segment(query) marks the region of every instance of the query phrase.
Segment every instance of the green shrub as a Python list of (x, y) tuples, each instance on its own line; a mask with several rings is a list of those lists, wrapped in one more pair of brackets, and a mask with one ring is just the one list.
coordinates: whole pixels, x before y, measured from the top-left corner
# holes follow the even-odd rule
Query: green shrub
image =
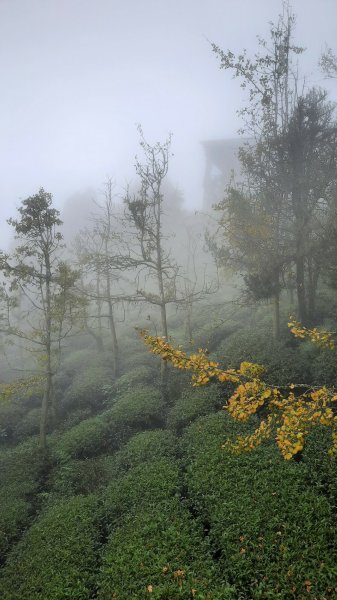
[(111, 368), (100, 365), (87, 364), (84, 369), (75, 374), (69, 386), (66, 390), (61, 401), (60, 406), (61, 411), (68, 413), (71, 410), (76, 410), (86, 408), (90, 408), (95, 411), (99, 410), (105, 398), (104, 386), (113, 383), (113, 377)]
[(3, 449), (0, 453), (0, 476), (1, 492), (13, 497), (30, 497), (34, 495), (39, 485), (39, 478), (45, 466), (45, 461), (39, 449), (38, 440), (35, 437), (22, 443), (14, 448), (8, 449)]
[(118, 467), (121, 472), (126, 471), (130, 468), (140, 466), (149, 461), (157, 460), (161, 458), (175, 458), (177, 441), (174, 434), (168, 431), (162, 430), (153, 430), (151, 431), (146, 431), (135, 434), (115, 455), (115, 460)]
[(323, 427), (315, 427), (309, 435), (302, 455), (303, 463), (307, 468), (307, 480), (308, 486), (312, 486), (319, 493), (323, 494), (328, 500), (333, 511), (337, 505), (337, 456), (331, 457), (327, 453), (331, 445), (331, 433), (327, 428)]
[(310, 364), (298, 349), (296, 340), (291, 340), (292, 346), (286, 341), (277, 341), (273, 339), (268, 328), (265, 330), (250, 330), (240, 331), (232, 335), (224, 341), (218, 348), (215, 357), (226, 367), (232, 367), (237, 368), (242, 361), (249, 361), (264, 365), (267, 369), (266, 376), (266, 380), (272, 384), (277, 385), (284, 385), (290, 382), (303, 382), (310, 383), (312, 378)]
[(126, 392), (119, 397), (117, 402), (109, 412), (111, 420), (114, 423), (117, 430), (124, 426), (131, 427), (135, 432), (144, 429), (149, 429), (162, 426), (164, 423), (164, 411), (165, 407), (161, 397), (160, 391), (156, 387), (142, 385), (135, 387), (131, 390)]
[(337, 387), (337, 373), (336, 369), (337, 359), (337, 349), (332, 350), (330, 349), (322, 349), (313, 347), (313, 350), (308, 358), (308, 365), (309, 363), (312, 377), (312, 383), (315, 385), (322, 386), (323, 384), (328, 387)]
[(61, 428), (65, 430), (70, 429), (75, 426), (79, 424), (80, 422), (90, 418), (92, 415), (92, 410), (89, 408), (82, 408), (73, 411), (67, 416), (61, 425), (60, 429)]
[(1, 511), (0, 514), (0, 565), (14, 542), (19, 539), (30, 520), (31, 510), (31, 504), (22, 498), (10, 497), (5, 494), (0, 492)]
[(0, 454), (0, 503), (1, 507), (0, 518), (0, 561), (3, 559), (13, 543), (18, 539), (25, 528), (29, 523), (34, 512), (32, 504), (39, 490), (40, 480), (45, 464), (40, 454), (36, 440), (30, 440), (12, 449), (2, 450)]
[(131, 392), (127, 392), (119, 398), (115, 405), (109, 410), (95, 417), (83, 421), (62, 435), (55, 444), (56, 455), (82, 459), (100, 455), (119, 448), (136, 432), (143, 429), (157, 427), (163, 424), (163, 404), (158, 390), (149, 386), (140, 386)]
[(33, 408), (23, 416), (23, 417), (17, 424), (14, 430), (13, 434), (15, 439), (19, 440), (39, 434), (40, 422), (41, 408)]
[(115, 448), (117, 445), (111, 424), (106, 413), (82, 421), (70, 429), (64, 432), (56, 441), (54, 447), (54, 451), (57, 457), (63, 458), (68, 457), (68, 458), (83, 459), (97, 456)]
[(122, 336), (119, 343), (120, 353), (120, 361), (122, 369), (124, 373), (132, 373), (133, 370), (144, 367), (144, 366), (151, 369), (158, 367), (158, 360), (145, 349), (143, 343), (138, 334), (134, 331), (131, 335), (126, 335)]
[(111, 529), (111, 524), (120, 521), (125, 515), (131, 511), (138, 512), (151, 506), (155, 506), (159, 503), (169, 502), (171, 498), (179, 493), (179, 470), (178, 465), (171, 459), (164, 458), (149, 462), (132, 468), (123, 476), (110, 483), (104, 495), (107, 518)]
[(97, 492), (101, 487), (105, 487), (116, 473), (115, 460), (113, 456), (102, 456), (83, 460), (66, 460), (61, 462), (53, 471), (48, 484), (48, 488), (51, 499), (59, 498), (65, 496), (82, 495), (86, 495)]
[(35, 522), (25, 534), (9, 556), (2, 573), (2, 579), (0, 583), (0, 595), (3, 600), (44, 600), (48, 599), (59, 600), (72, 599), (85, 600), (92, 597), (97, 569), (97, 555), (99, 540), (99, 531), (97, 527), (98, 513), (97, 500), (93, 497), (78, 497), (67, 499), (67, 500), (53, 507)]
[(210, 597), (214, 600), (239, 600), (234, 588), (222, 583), (221, 579), (216, 577), (216, 571), (208, 551), (207, 540), (203, 539), (201, 530), (190, 518), (187, 510), (182, 507), (179, 500), (172, 498), (170, 502), (160, 503), (148, 510), (144, 509), (136, 514), (132, 514), (125, 520), (124, 524), (113, 531), (104, 550), (102, 567), (99, 579), (97, 596), (98, 600), (109, 600), (113, 598), (122, 600), (154, 598), (156, 600), (189, 600), (193, 597), (197, 600), (205, 600)]
[(197, 417), (206, 415), (223, 405), (224, 401), (221, 397), (221, 389), (215, 385), (203, 387), (193, 387), (190, 385), (182, 394), (168, 414), (168, 418), (167, 422), (168, 426), (174, 429), (179, 433), (183, 430), (182, 429), (194, 421)]
[(23, 403), (18, 401), (16, 398), (11, 401), (4, 401), (0, 402), (0, 445), (7, 445), (11, 443), (15, 440), (15, 430), (19, 421), (23, 418), (25, 414), (27, 409), (24, 407)]
[(144, 385), (151, 384), (156, 377), (158, 372), (149, 366), (141, 365), (124, 374), (118, 378), (113, 386), (112, 391), (114, 393), (120, 394), (124, 394), (132, 390), (140, 385)]
[(336, 529), (329, 504), (326, 499), (307, 486), (307, 470), (304, 465), (283, 460), (272, 444), (263, 446), (251, 453), (237, 456), (222, 449), (221, 445), (226, 437), (240, 431), (240, 426), (222, 412), (199, 419), (186, 432), (183, 442), (186, 460), (186, 484), (193, 508), (207, 525), (211, 545), (218, 558), (219, 564), (244, 597), (255, 599), (277, 598), (284, 599), (306, 597), (306, 580), (311, 582), (312, 597), (327, 597), (336, 584), (336, 551), (332, 550), (335, 546)]
[[(220, 327), (218, 322), (212, 326), (207, 319), (207, 321), (202, 327), (198, 327), (195, 333), (194, 338), (194, 347), (199, 347), (206, 348), (212, 353), (216, 351), (222, 342), (234, 334), (240, 327), (240, 325), (234, 322), (224, 325), (220, 325)], [(208, 312), (208, 318), (209, 316), (209, 310)]]

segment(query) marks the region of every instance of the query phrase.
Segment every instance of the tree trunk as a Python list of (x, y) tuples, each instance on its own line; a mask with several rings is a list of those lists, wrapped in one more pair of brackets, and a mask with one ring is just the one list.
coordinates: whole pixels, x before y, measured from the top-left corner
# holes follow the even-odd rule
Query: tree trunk
[(100, 281), (99, 274), (97, 274), (96, 279), (96, 303), (97, 309), (98, 327), (99, 335), (102, 340), (102, 316), (101, 318), (102, 310), (102, 301), (100, 297)]
[(280, 295), (279, 293), (275, 293), (274, 298), (274, 310), (273, 329), (274, 339), (279, 341), (280, 335)]
[[(113, 373), (115, 378), (117, 378), (119, 374), (119, 350), (116, 330), (113, 311), (113, 303), (111, 297), (111, 281), (109, 269), (108, 267), (105, 274), (106, 278), (107, 293), (108, 315), (109, 326), (112, 340), (113, 360)], [(108, 255), (107, 238), (106, 240), (105, 253), (106, 259), (108, 259)]]
[(87, 322), (85, 322), (85, 328), (88, 334), (92, 336), (94, 338), (96, 345), (97, 350), (98, 352), (102, 352), (104, 349), (104, 345), (102, 337), (98, 334), (92, 329), (88, 326)]
[(193, 307), (192, 303), (188, 303), (186, 310), (185, 325), (185, 340), (187, 343), (191, 343), (193, 337), (192, 332), (192, 311)]
[(315, 322), (316, 303), (316, 299), (317, 289), (320, 271), (319, 266), (314, 264), (310, 257), (308, 260), (308, 316), (311, 322)]
[(115, 324), (113, 312), (113, 305), (111, 300), (109, 298), (108, 305), (109, 319), (109, 323), (110, 331), (112, 339), (113, 357), (113, 373), (115, 378), (117, 378), (119, 374), (119, 351), (118, 342)]
[(298, 317), (300, 322), (305, 325), (307, 322), (307, 305), (306, 301), (305, 280), (305, 263), (303, 255), (299, 253), (296, 258), (296, 288), (297, 292), (298, 312)]
[(40, 447), (42, 451), (45, 451), (47, 446), (47, 433), (48, 413), (50, 404), (52, 385), (52, 341), (51, 337), (52, 333), (51, 297), (51, 272), (50, 257), (48, 253), (45, 254), (46, 280), (45, 305), (44, 309), (45, 313), (46, 341), (45, 346), (47, 364), (46, 365), (46, 380), (41, 409), (40, 430)]
[[(156, 212), (156, 266), (157, 276), (159, 295), (161, 303), (160, 306), (162, 335), (168, 340), (168, 329), (167, 320), (166, 301), (162, 265), (162, 245), (161, 222), (161, 203), (160, 184), (159, 184), (155, 194)], [(163, 401), (167, 403), (168, 397), (167, 365), (166, 360), (161, 360), (161, 393)]]

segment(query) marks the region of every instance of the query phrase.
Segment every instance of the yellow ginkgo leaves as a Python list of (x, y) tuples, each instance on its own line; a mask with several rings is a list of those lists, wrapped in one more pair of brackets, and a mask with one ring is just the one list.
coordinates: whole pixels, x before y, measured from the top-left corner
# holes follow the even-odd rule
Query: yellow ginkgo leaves
[[(227, 442), (222, 446), (236, 452), (251, 451), (261, 444), (264, 440), (273, 436), (282, 456), (288, 460), (303, 450), (306, 436), (314, 426), (321, 425), (331, 429), (332, 444), (329, 451), (330, 455), (337, 454), (337, 417), (332, 406), (337, 400), (337, 394), (325, 387), (311, 389), (292, 383), (280, 389), (276, 386), (270, 386), (261, 379), (265, 369), (261, 366), (250, 362), (242, 362), (239, 369), (221, 369), (219, 363), (210, 360), (207, 351), (200, 349), (195, 353), (189, 355), (179, 347), (175, 348), (164, 337), (151, 336), (144, 330), (139, 333), (152, 352), (179, 369), (192, 371), (192, 381), (194, 386), (203, 386), (212, 381), (235, 384), (235, 388), (224, 408), (237, 421), (246, 422), (252, 415), (259, 414), (260, 418), (259, 425), (251, 435), (238, 436), (235, 442)], [(308, 338), (322, 347), (334, 348), (331, 334), (305, 328), (293, 320), (289, 324), (292, 333), (298, 337)]]

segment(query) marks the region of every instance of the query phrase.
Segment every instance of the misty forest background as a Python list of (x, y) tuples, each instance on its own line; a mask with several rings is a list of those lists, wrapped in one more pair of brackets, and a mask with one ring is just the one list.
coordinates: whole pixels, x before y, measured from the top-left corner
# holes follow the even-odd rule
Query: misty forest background
[[(70, 224), (54, 207), (51, 193), (43, 188), (24, 200), (8, 223), (15, 237), (11, 250), (0, 254), (1, 277), (0, 530), (0, 597), (5, 600), (88, 599), (194, 599), (198, 600), (337, 599), (337, 460), (328, 456), (329, 434), (322, 426), (313, 428), (303, 451), (286, 462), (271, 440), (252, 452), (237, 455), (221, 447), (226, 439), (254, 430), (260, 415), (243, 424), (232, 420), (223, 408), (234, 389), (230, 383), (193, 387), (188, 373), (179, 372), (148, 352), (136, 328), (171, 339), (187, 351), (204, 348), (224, 367), (237, 368), (244, 359), (266, 366), (266, 381), (275, 386), (337, 387), (336, 351), (293, 338), (286, 324), (293, 314), (304, 326), (337, 331), (337, 110), (325, 89), (304, 84), (299, 68), (303, 51), (295, 39), (295, 20), (287, 3), (281, 15), (270, 27), (268, 40), (260, 39), (258, 55), (236, 54), (211, 45), (220, 68), (231, 72), (247, 101), (241, 113), (242, 139), (235, 170), (225, 182), (223, 172), (215, 168), (205, 182), (205, 210), (194, 214), (183, 207), (183, 194), (170, 183), (170, 160), (175, 138), (151, 144), (140, 126), (135, 172), (136, 182), (120, 193), (117, 182), (108, 179), (87, 212), (81, 206)], [(331, 79), (337, 77), (337, 58), (329, 47), (319, 59), (323, 75)], [(85, 220), (76, 237), (68, 233)]]

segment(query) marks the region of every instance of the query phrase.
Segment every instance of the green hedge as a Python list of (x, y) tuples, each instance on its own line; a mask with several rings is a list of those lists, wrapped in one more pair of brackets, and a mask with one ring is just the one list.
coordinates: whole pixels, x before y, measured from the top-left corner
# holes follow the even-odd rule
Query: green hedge
[(3, 560), (11, 546), (21, 535), (24, 530), (28, 525), (34, 512), (34, 508), (31, 503), (37, 500), (36, 495), (39, 489), (41, 473), (44, 467), (44, 462), (39, 451), (37, 440), (29, 440), (12, 449), (2, 450), (0, 454), (0, 503), (1, 507), (0, 516), (0, 561)]
[(258, 331), (255, 329), (246, 329), (243, 331), (239, 331), (230, 336), (220, 344), (214, 356), (218, 360), (226, 367), (232, 367), (237, 368), (242, 361), (249, 361), (258, 363), (263, 365), (267, 368), (266, 379), (275, 385), (284, 385), (289, 383), (289, 381), (310, 383), (312, 380), (311, 361), (308, 361), (303, 348), (294, 338), (287, 337), (283, 340), (278, 341), (274, 340), (270, 333), (270, 328), (262, 328)]
[[(213, 550), (224, 572), (245, 598), (259, 599), (322, 598), (333, 598), (337, 575), (335, 542), (337, 530), (328, 501), (307, 485), (308, 473), (305, 465), (284, 461), (273, 446), (267, 445), (249, 454), (233, 455), (220, 448), (225, 438), (241, 429), (224, 412), (199, 419), (187, 431), (183, 440), (186, 462), (186, 482), (193, 509), (206, 524)], [(310, 580), (310, 596), (306, 592), (306, 584)]]
[(148, 385), (153, 382), (154, 378), (158, 377), (158, 371), (148, 366), (141, 365), (124, 374), (118, 378), (113, 386), (112, 392), (119, 394), (124, 394), (132, 390), (140, 385)]
[(113, 381), (113, 377), (111, 368), (99, 365), (94, 365), (90, 364), (86, 366), (85, 370), (81, 370), (74, 375), (70, 385), (69, 385), (64, 393), (60, 403), (60, 413), (67, 413), (71, 410), (76, 410), (85, 408), (89, 408), (94, 411), (98, 411), (102, 405), (105, 398), (104, 385), (110, 385)]
[(114, 438), (111, 424), (106, 413), (102, 413), (102, 415), (90, 418), (80, 422), (72, 428), (66, 431), (56, 440), (53, 448), (56, 456), (62, 459), (68, 457), (68, 458), (83, 459), (92, 457), (103, 454), (112, 449), (118, 444)]
[(36, 521), (26, 533), (8, 557), (7, 563), (3, 569), (0, 584), (0, 597), (4, 600), (85, 600), (92, 597), (97, 569), (97, 556), (99, 541), (99, 531), (97, 527), (98, 512), (97, 501), (94, 497), (78, 497), (67, 499), (67, 500), (55, 506)]
[(71, 459), (63, 461), (55, 467), (50, 477), (47, 487), (51, 500), (65, 496), (84, 495), (94, 493), (101, 488), (106, 486), (115, 475), (117, 470), (115, 466), (115, 461), (114, 456), (101, 456), (90, 459), (78, 460)]
[(27, 409), (22, 402), (16, 399), (9, 401), (2, 401), (0, 404), (0, 445), (7, 445), (11, 443), (15, 440), (15, 432), (18, 422), (23, 418), (27, 411)]
[(150, 428), (159, 427), (164, 424), (164, 411), (165, 407), (158, 388), (148, 385), (140, 385), (121, 395), (116, 403), (110, 412), (111, 420), (116, 422), (117, 427), (125, 425), (132, 425), (133, 428), (140, 430)]
[(115, 455), (116, 462), (121, 472), (126, 471), (130, 468), (141, 465), (148, 461), (157, 460), (160, 458), (174, 458), (177, 450), (177, 438), (172, 432), (164, 430), (152, 430), (140, 432), (134, 435)]
[(179, 433), (188, 425), (190, 424), (198, 417), (206, 415), (221, 407), (224, 403), (224, 399), (221, 398), (221, 389), (215, 385), (203, 387), (194, 387), (190, 384), (188, 388), (183, 392), (172, 408), (169, 413), (167, 422), (168, 426), (174, 429)]
[(193, 598), (197, 600), (239, 600), (234, 588), (222, 583), (218, 577), (212, 560), (209, 554), (207, 542), (203, 539), (201, 530), (191, 519), (188, 513), (177, 499), (172, 498), (170, 502), (160, 503), (148, 510), (144, 508), (138, 513), (129, 515), (122, 526), (115, 529), (109, 539), (104, 551), (97, 595), (98, 600), (129, 600), (134, 599), (143, 600), (189, 600)]
[(331, 446), (331, 431), (325, 427), (315, 427), (307, 438), (306, 444), (302, 455), (303, 463), (307, 468), (307, 480), (308, 486), (312, 486), (319, 493), (323, 494), (328, 500), (334, 511), (337, 504), (337, 457), (330, 457), (327, 452)]
[(177, 463), (171, 459), (163, 458), (136, 466), (131, 469), (123, 476), (112, 482), (107, 488), (104, 494), (104, 502), (106, 513), (106, 517), (110, 530), (112, 525), (123, 519), (126, 514), (132, 511), (140, 511), (144, 508), (155, 506), (159, 503), (170, 502), (171, 498), (179, 495), (179, 468)]
[(29, 523), (31, 514), (31, 504), (22, 498), (10, 497), (3, 493), (0, 493), (1, 512), (0, 513), (0, 564), (5, 560), (6, 555), (15, 541), (20, 538), (23, 532)]
[(140, 386), (132, 391), (120, 396), (115, 405), (109, 410), (95, 417), (83, 421), (62, 435), (55, 444), (55, 453), (60, 456), (81, 459), (88, 458), (116, 450), (135, 433), (143, 429), (158, 427), (163, 424), (163, 417), (164, 407), (159, 391), (149, 386)]
[(14, 438), (18, 441), (31, 436), (38, 435), (40, 427), (41, 409), (40, 407), (38, 408), (33, 408), (22, 417), (15, 427), (13, 434)]

